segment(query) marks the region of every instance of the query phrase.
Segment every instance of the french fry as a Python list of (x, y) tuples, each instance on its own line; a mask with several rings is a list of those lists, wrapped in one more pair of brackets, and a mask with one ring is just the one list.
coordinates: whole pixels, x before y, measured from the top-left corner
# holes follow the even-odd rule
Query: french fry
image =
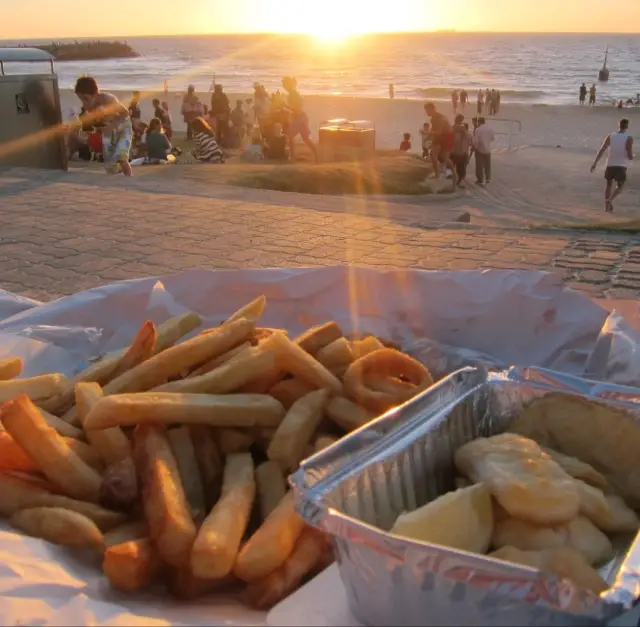
[(305, 450), (323, 417), (324, 409), (329, 397), (329, 390), (316, 390), (296, 401), (286, 414), (278, 428), (266, 452), (270, 460), (279, 463), (284, 470), (293, 471), (304, 457)]
[[(36, 462), (17, 444), (9, 433), (5, 431), (0, 431), (0, 470), (29, 472), (34, 473), (40, 472), (40, 468)], [(101, 461), (91, 447), (83, 442), (69, 438), (63, 438), (64, 442), (87, 464), (92, 467), (99, 470), (102, 466)]]
[(256, 483), (261, 519), (266, 520), (271, 513), (275, 509), (285, 496), (286, 490), (285, 482), (282, 470), (277, 463), (270, 461), (265, 461), (256, 468)]
[(177, 464), (168, 441), (164, 434), (157, 428), (145, 425), (137, 428), (134, 433), (134, 455), (141, 484), (144, 509), (151, 536), (161, 558), (169, 564), (179, 568), (188, 563), (192, 546), (196, 536), (196, 530), (182, 484)]
[(354, 361), (354, 356), (347, 338), (341, 337), (317, 351), (315, 358), (328, 369), (344, 366)]
[(202, 481), (194, 447), (188, 427), (184, 426), (167, 430), (167, 436), (179, 470), (185, 494), (191, 510), (193, 518), (207, 513)]
[(327, 448), (336, 442), (338, 439), (331, 436), (321, 436), (317, 438), (314, 447), (314, 452), (317, 453)]
[(145, 521), (136, 521), (123, 524), (111, 530), (104, 534), (104, 545), (106, 549), (123, 543), (141, 539), (148, 538), (149, 534), (148, 526)]
[(283, 371), (291, 373), (315, 387), (329, 389), (336, 394), (342, 390), (342, 383), (311, 355), (303, 350), (299, 345), (291, 341), (283, 333), (275, 333), (260, 344), (263, 349), (271, 351), (275, 354), (279, 365)]
[(154, 349), (154, 355), (174, 345), (177, 341), (197, 328), (202, 324), (202, 320), (200, 316), (194, 312), (188, 312), (171, 318), (157, 326), (156, 343)]
[(322, 533), (310, 527), (305, 527), (297, 541), (294, 550), (284, 564), (262, 579), (250, 584), (247, 590), (247, 595), (250, 605), (257, 609), (268, 609), (285, 598), (297, 588), (305, 577), (316, 569), (319, 564), (323, 562), (325, 553), (326, 539)]
[(302, 380), (294, 377), (280, 381), (271, 387), (268, 391), (269, 394), (281, 402), (287, 410), (298, 400), (315, 389), (314, 387)]
[(216, 431), (216, 439), (220, 453), (224, 456), (235, 453), (248, 452), (255, 439), (250, 433), (245, 430), (234, 429), (230, 428), (223, 428)]
[(386, 347), (376, 337), (371, 335), (364, 338), (351, 341), (351, 349), (355, 360), (360, 358), (370, 353)]
[(340, 396), (336, 396), (329, 401), (325, 409), (325, 416), (347, 432), (352, 431), (370, 422), (375, 416), (368, 410), (350, 400), (345, 397)]
[(276, 364), (276, 358), (272, 353), (264, 351), (257, 347), (248, 349), (234, 359), (203, 375), (175, 381), (155, 387), (154, 392), (192, 393), (224, 394), (236, 391), (246, 384), (271, 372)]
[(67, 495), (80, 500), (98, 501), (101, 479), (100, 475), (78, 457), (55, 430), (47, 425), (35, 406), (24, 394), (11, 401), (6, 403), (0, 409), (0, 418), (5, 428), (17, 443), (38, 465), (42, 471), (49, 479), (62, 488)]
[[(116, 426), (108, 429), (98, 430), (85, 429), (85, 433), (88, 440), (106, 464), (112, 464), (132, 456), (131, 443), (120, 427)], [(97, 383), (82, 382), (75, 385), (76, 405), (80, 422), (83, 426), (87, 417), (91, 411), (104, 396), (102, 389)]]
[(226, 461), (220, 498), (204, 521), (199, 531), (191, 553), (191, 569), (195, 576), (204, 579), (221, 579), (230, 573), (237, 557), (241, 541), (247, 527), (256, 491), (252, 456), (246, 453), (228, 455)]
[(190, 373), (187, 378), (197, 377), (207, 373), (230, 361), (251, 347), (250, 342), (243, 342), (243, 343), (212, 359)]
[(70, 438), (80, 438), (84, 436), (82, 430), (72, 425), (60, 418), (39, 407), (38, 410), (45, 421), (49, 426), (53, 428), (61, 435)]
[(35, 403), (42, 404), (48, 399), (57, 395), (63, 392), (69, 383), (66, 377), (60, 374), (46, 374), (34, 377), (21, 379), (5, 380), (0, 381), (0, 402), (5, 402), (23, 394)]
[(94, 521), (100, 530), (105, 532), (123, 523), (126, 518), (123, 514), (105, 509), (95, 504), (77, 500), (51, 493), (32, 483), (0, 472), (0, 514), (8, 518), (20, 510), (38, 507), (58, 507), (71, 510), (79, 513)]
[[(277, 360), (274, 354), (268, 351), (264, 351), (273, 357), (274, 359), (269, 369), (265, 368), (263, 373), (259, 376), (254, 378), (237, 390), (242, 393), (249, 393), (266, 394), (273, 385), (282, 379), (283, 373), (278, 365)], [(256, 350), (263, 350), (259, 348)]]
[(58, 495), (62, 495), (60, 488), (39, 474), (31, 474), (27, 472), (8, 470), (10, 471), (5, 471), (7, 476), (18, 480), (31, 486), (50, 493)]
[(16, 378), (22, 373), (23, 367), (22, 359), (18, 357), (9, 357), (0, 359), (0, 380), (4, 381)]
[(10, 519), (10, 524), (32, 536), (40, 538), (56, 544), (73, 547), (90, 547), (102, 549), (103, 545), (103, 536), (94, 522), (85, 516), (74, 511), (56, 507), (37, 507), (19, 511), (13, 514)]
[(272, 572), (284, 563), (291, 554), (295, 544), (305, 524), (301, 517), (296, 513), (293, 493), (288, 492), (266, 520), (251, 537), (242, 548), (237, 558), (233, 571), (236, 576), (243, 581), (250, 582), (258, 580)]
[(104, 554), (102, 570), (112, 586), (116, 589), (126, 592), (136, 592), (148, 586), (160, 572), (162, 566), (162, 562), (150, 538), (141, 538), (108, 547)]
[(243, 318), (250, 320), (256, 323), (262, 315), (263, 312), (266, 305), (266, 297), (263, 294), (251, 302), (239, 309), (226, 320), (223, 324), (226, 325)]
[(304, 350), (312, 355), (318, 352), (322, 348), (327, 345), (343, 336), (342, 330), (336, 322), (332, 321), (321, 325), (313, 327), (309, 329), (293, 340), (297, 344)]
[(406, 394), (409, 392), (414, 391), (416, 394), (418, 390), (417, 386), (393, 377), (380, 377), (370, 376), (365, 378), (365, 382), (366, 386), (373, 390), (385, 393), (393, 396)]
[(159, 352), (149, 359), (109, 382), (104, 388), (105, 395), (118, 394), (130, 392), (143, 392), (158, 386), (171, 379), (179, 376), (182, 371), (189, 371), (207, 361), (229, 350), (242, 341), (250, 334), (256, 324), (243, 318), (206, 334), (202, 334)]
[(203, 486), (206, 508), (210, 509), (218, 498), (223, 467), (222, 459), (215, 441), (213, 429), (206, 426), (188, 426), (195, 454), (196, 460)]
[(84, 423), (85, 430), (102, 429), (117, 426), (132, 426), (138, 424), (199, 424), (220, 427), (278, 426), (284, 415), (284, 409), (278, 401), (268, 395), (235, 394), (225, 395), (190, 394), (178, 394), (166, 392), (150, 392), (134, 394), (122, 394), (105, 397), (91, 410)]
[(146, 321), (141, 327), (132, 341), (130, 345), (120, 360), (111, 376), (112, 379), (117, 377), (127, 371), (141, 363), (153, 355), (157, 337), (156, 328), (152, 321)]

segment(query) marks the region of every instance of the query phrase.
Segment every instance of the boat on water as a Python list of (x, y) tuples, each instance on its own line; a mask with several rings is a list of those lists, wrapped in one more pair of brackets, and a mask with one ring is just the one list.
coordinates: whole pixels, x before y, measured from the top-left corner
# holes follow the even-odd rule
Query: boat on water
[(605, 53), (605, 57), (603, 65), (599, 72), (598, 77), (599, 82), (608, 82), (610, 73), (607, 66), (608, 54), (608, 45)]

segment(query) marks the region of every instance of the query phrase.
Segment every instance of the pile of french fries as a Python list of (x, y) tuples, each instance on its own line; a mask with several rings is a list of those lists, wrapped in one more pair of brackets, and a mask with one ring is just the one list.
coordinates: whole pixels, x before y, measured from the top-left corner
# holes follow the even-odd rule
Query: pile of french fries
[[(99, 550), (103, 572), (115, 589), (131, 593), (161, 583), (179, 599), (191, 599), (216, 591), (240, 590), (250, 606), (266, 610), (333, 561), (330, 545), (324, 534), (306, 525), (295, 511), (293, 495), (287, 491), (285, 476), (297, 468), (300, 461), (376, 417), (385, 401), (389, 407), (424, 389), (431, 377), (415, 379), (416, 362), (375, 337), (346, 338), (335, 321), (313, 328), (293, 340), (284, 331), (257, 327), (267, 301), (260, 296), (218, 326), (178, 342), (203, 324), (199, 316), (191, 312), (156, 326), (146, 321), (128, 348), (103, 357), (70, 380), (59, 373), (19, 379), (22, 367), (20, 359), (0, 359), (0, 512), (20, 531), (61, 545)], [(380, 372), (371, 371), (372, 355), (380, 355)], [(406, 378), (399, 360), (409, 360)], [(365, 384), (367, 393), (362, 403), (359, 394)]]

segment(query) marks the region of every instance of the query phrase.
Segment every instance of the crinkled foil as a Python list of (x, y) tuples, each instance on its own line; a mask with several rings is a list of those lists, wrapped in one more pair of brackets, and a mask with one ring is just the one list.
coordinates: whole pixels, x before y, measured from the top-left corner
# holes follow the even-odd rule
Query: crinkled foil
[(291, 478), (300, 513), (310, 523), (332, 534), (340, 571), (354, 617), (368, 625), (602, 625), (629, 609), (640, 593), (640, 539), (621, 546), (617, 557), (600, 571), (612, 586), (599, 597), (555, 576), (481, 556), (400, 538), (387, 533), (400, 513), (410, 511), (455, 488), (453, 458), (456, 449), (473, 438), (502, 433), (530, 400), (555, 390), (633, 409), (640, 408), (640, 395), (637, 389), (598, 383), (541, 369), (516, 369), (494, 374), (474, 367), (459, 370), (408, 403), (392, 411), (307, 460)]

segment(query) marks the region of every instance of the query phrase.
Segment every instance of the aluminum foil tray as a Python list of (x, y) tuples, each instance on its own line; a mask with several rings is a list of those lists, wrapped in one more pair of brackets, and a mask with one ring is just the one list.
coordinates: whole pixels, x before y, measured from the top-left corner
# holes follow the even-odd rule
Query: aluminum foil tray
[(640, 390), (593, 382), (541, 369), (514, 369), (501, 373), (489, 373), (472, 367), (457, 371), (405, 405), (395, 409), (305, 461), (290, 479), (300, 512), (308, 522), (332, 535), (340, 572), (354, 616), (370, 626), (397, 625), (603, 625), (632, 608), (640, 590), (640, 541), (632, 536), (614, 539), (618, 555), (600, 571), (611, 587), (599, 597), (554, 576), (481, 556), (397, 537), (387, 532), (401, 512), (413, 510), (454, 488), (453, 454), (461, 445), (477, 437), (490, 436), (504, 431), (528, 401), (552, 391), (569, 393), (629, 409), (640, 416)]

